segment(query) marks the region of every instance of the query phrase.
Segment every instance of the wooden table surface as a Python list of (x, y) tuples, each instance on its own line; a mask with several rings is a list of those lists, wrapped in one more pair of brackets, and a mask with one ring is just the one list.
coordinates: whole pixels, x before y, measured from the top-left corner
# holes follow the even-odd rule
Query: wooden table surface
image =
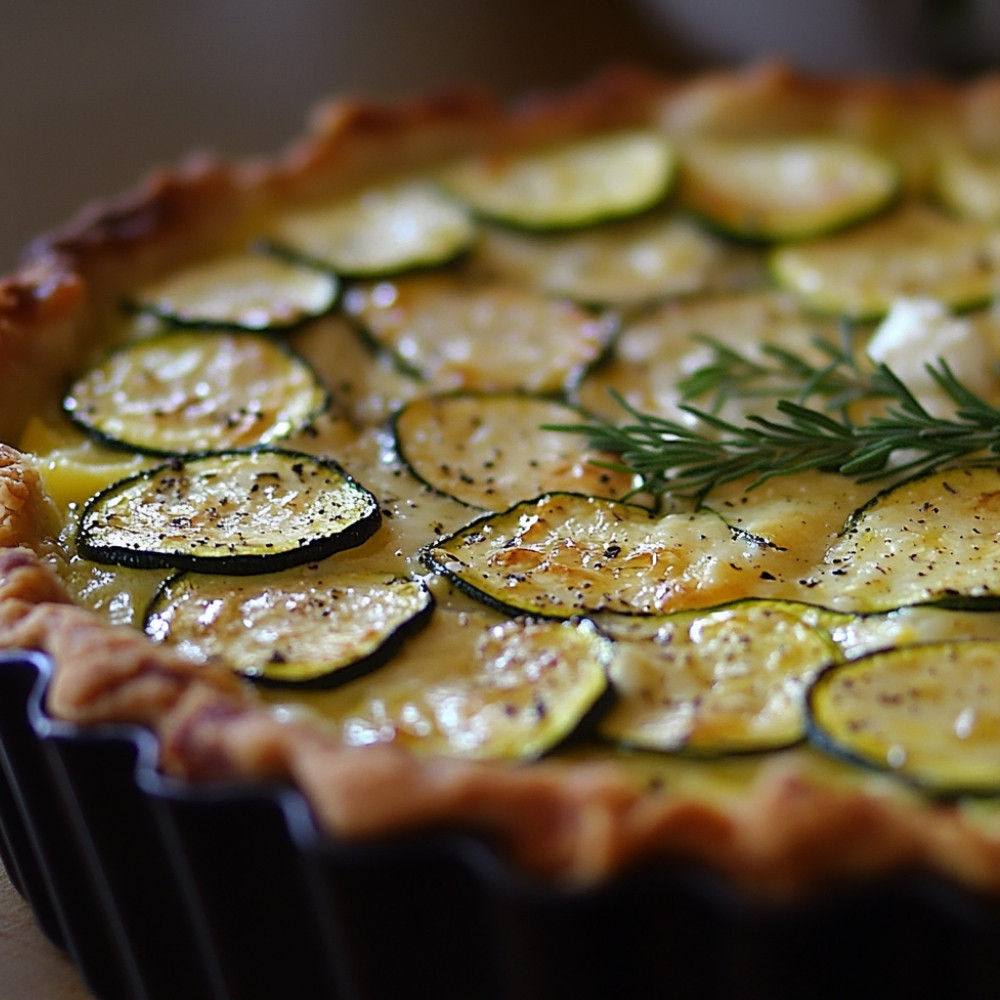
[(11, 884), (5, 870), (0, 865), (0, 1000), (93, 1000), (93, 995), (83, 986), (73, 965), (63, 952), (52, 945), (39, 930), (29, 908)]

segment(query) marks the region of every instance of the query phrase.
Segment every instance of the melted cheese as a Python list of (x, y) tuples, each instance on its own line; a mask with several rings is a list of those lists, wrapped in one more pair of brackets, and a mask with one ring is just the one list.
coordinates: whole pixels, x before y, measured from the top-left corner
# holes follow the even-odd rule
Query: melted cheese
[[(823, 360), (814, 338), (836, 342), (837, 324), (810, 316), (801, 303), (829, 301), (884, 305), (869, 283), (903, 236), (937, 241), (886, 265), (906, 293), (926, 275), (957, 281), (962, 303), (981, 294), (983, 270), (975, 253), (994, 251), (977, 226), (953, 224), (922, 208), (903, 214), (903, 224), (865, 226), (870, 243), (856, 247), (857, 228), (835, 243), (792, 248), (792, 295), (762, 286), (763, 254), (729, 245), (670, 213), (555, 238), (488, 232), (468, 271), (375, 282), (349, 290), (347, 314), (315, 320), (289, 338), (331, 394), (330, 410), (285, 443), (291, 448), (335, 459), (380, 501), (382, 527), (359, 547), (332, 555), (314, 570), (321, 579), (370, 572), (425, 580), (436, 599), (435, 624), (407, 642), (379, 673), (329, 692), (266, 690), (263, 700), (315, 714), (348, 743), (399, 742), (425, 753), (479, 752), (475, 734), (504, 714), (524, 722), (537, 704), (483, 696), (485, 663), (505, 659), (498, 635), (516, 632), (506, 612), (489, 608), (424, 563), (428, 549), (495, 579), (495, 603), (517, 607), (524, 578), (533, 573), (535, 595), (526, 610), (567, 617), (601, 611), (667, 613), (682, 610), (693, 616), (694, 647), (708, 668), (709, 701), (729, 707), (752, 728), (785, 707), (801, 676), (776, 670), (777, 686), (762, 686), (759, 675), (737, 683), (739, 634), (713, 635), (708, 622), (718, 606), (749, 597), (822, 604), (842, 610), (821, 627), (814, 621), (784, 623), (787, 645), (811, 651), (805, 675), (829, 646), (831, 657), (853, 658), (885, 645), (1000, 634), (996, 614), (924, 608), (897, 609), (899, 579), (921, 600), (928, 594), (904, 574), (886, 585), (878, 558), (861, 560), (866, 547), (896, 545), (902, 523), (870, 513), (864, 534), (843, 527), (876, 490), (828, 472), (779, 477), (752, 489), (740, 482), (715, 491), (698, 511), (669, 499), (660, 511), (607, 505), (589, 522), (559, 513), (557, 500), (519, 512), (505, 532), (449, 549), (443, 546), (476, 516), (468, 506), (419, 481), (393, 453), (385, 421), (402, 406), (434, 390), (477, 387), (573, 393), (583, 405), (618, 419), (609, 387), (641, 410), (692, 423), (679, 383), (712, 359), (711, 340), (762, 360), (764, 343)], [(49, 491), (66, 512), (65, 530), (48, 556), (78, 600), (115, 622), (139, 625), (163, 572), (100, 568), (75, 555), (73, 540), (79, 505), (94, 492), (147, 463), (95, 445), (50, 418), (33, 421), (23, 443), (34, 454)], [(763, 771), (788, 764), (827, 783), (847, 782), (903, 797), (912, 794), (884, 775), (867, 773), (806, 746), (709, 762), (587, 745), (566, 752), (567, 759), (615, 759), (644, 785), (733, 803)], [(612, 344), (618, 318), (538, 295), (539, 289), (588, 298), (643, 304), (655, 294), (671, 297), (625, 321)], [(996, 351), (996, 336), (939, 316), (962, 356), (976, 354), (973, 376)], [(920, 543), (898, 543), (897, 563), (950, 545), (949, 529), (920, 530)], [(734, 420), (771, 406), (771, 399), (719, 394), (717, 413)], [(532, 501), (544, 483), (505, 468), (505, 502)], [(649, 650), (620, 662), (622, 688), (648, 689)], [(886, 335), (870, 351), (894, 362), (915, 356), (909, 334), (885, 344)], [(532, 653), (516, 660), (519, 671), (542, 669)], [(521, 464), (531, 465), (532, 441), (520, 440)], [(984, 567), (970, 556), (969, 587)], [(868, 594), (884, 591), (875, 615)], [(484, 291), (499, 272), (505, 285)], [(367, 344), (350, 323), (367, 326)], [(562, 626), (546, 623), (532, 637)], [(590, 368), (611, 347), (607, 363)]]

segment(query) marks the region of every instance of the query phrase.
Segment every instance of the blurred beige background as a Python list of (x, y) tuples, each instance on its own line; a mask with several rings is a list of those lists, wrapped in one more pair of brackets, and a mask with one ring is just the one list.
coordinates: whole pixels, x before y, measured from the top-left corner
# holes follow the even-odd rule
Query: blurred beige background
[(926, 65), (976, 69), (993, 55), (987, 42), (996, 37), (1000, 6), (995, 0), (637, 0), (2, 0), (4, 46), (0, 66), (0, 273), (9, 271), (30, 236), (59, 224), (88, 199), (110, 196), (132, 186), (152, 165), (175, 162), (195, 147), (236, 155), (275, 151), (301, 131), (308, 109), (324, 96), (340, 92), (389, 97), (463, 81), (485, 84), (505, 93), (571, 82), (608, 63), (625, 61), (672, 70), (779, 54), (813, 70), (908, 72)]
[(84, 201), (117, 193), (132, 185), (151, 165), (174, 162), (195, 147), (233, 155), (275, 151), (299, 133), (309, 108), (327, 94), (346, 93), (388, 97), (462, 81), (484, 83), (507, 93), (533, 85), (565, 83), (608, 61), (657, 61), (665, 48), (654, 42), (655, 33), (628, 2), (579, 0), (2, 0), (4, 45), (0, 65), (0, 272), (10, 271), (20, 249), (31, 236), (63, 221)]

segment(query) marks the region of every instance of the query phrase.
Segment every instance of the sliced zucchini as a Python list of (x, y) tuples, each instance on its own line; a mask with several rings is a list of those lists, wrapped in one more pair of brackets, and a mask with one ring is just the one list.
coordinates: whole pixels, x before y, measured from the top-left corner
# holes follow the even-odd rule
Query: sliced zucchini
[[(343, 316), (336, 316), (305, 327), (290, 338), (290, 344), (312, 368), (323, 384), (329, 387), (332, 399), (327, 415), (345, 418), (356, 428), (386, 424), (399, 406), (421, 393), (425, 387), (417, 378), (400, 370), (398, 363), (388, 354), (374, 350)], [(312, 435), (313, 427), (305, 432)]]
[(516, 280), (547, 294), (563, 295), (582, 303), (600, 306), (636, 305), (672, 296), (685, 295), (747, 282), (753, 270), (747, 255), (727, 247), (692, 221), (658, 212), (640, 218), (576, 232), (555, 234), (526, 233), (486, 226), (473, 257), (480, 269)]
[(747, 601), (708, 611), (633, 618), (606, 616), (601, 623), (618, 643), (610, 674), (619, 699), (597, 729), (602, 737), (635, 748), (710, 756), (736, 752), (772, 750), (799, 742), (804, 738), (804, 699), (806, 688), (822, 667), (838, 658), (838, 649), (822, 625), (825, 613), (810, 606), (778, 601)]
[(1000, 640), (1000, 616), (988, 611), (945, 608), (935, 605), (917, 605), (895, 609), (886, 613), (844, 615), (842, 621), (831, 628), (831, 635), (847, 659), (854, 659), (875, 651), (924, 643), (978, 639)]
[(275, 331), (291, 328), (330, 311), (336, 302), (339, 282), (333, 274), (267, 254), (247, 253), (219, 258), (190, 266), (138, 291), (130, 305), (137, 311), (150, 314), (173, 325), (214, 328)]
[(634, 484), (631, 476), (594, 465), (595, 459), (611, 460), (610, 455), (581, 451), (578, 443), (565, 433), (542, 430), (543, 425), (578, 423), (582, 416), (578, 409), (549, 399), (519, 394), (452, 394), (422, 397), (401, 408), (392, 423), (397, 454), (419, 480), (467, 505), (500, 512), (519, 500), (531, 499), (546, 491), (569, 490), (618, 499), (630, 493)]
[(485, 154), (465, 161), (442, 173), (442, 184), (483, 217), (515, 227), (534, 230), (572, 229), (635, 215), (661, 202), (668, 193), (675, 177), (676, 155), (673, 145), (664, 134), (651, 130), (636, 130), (609, 133), (529, 151)]
[(709, 512), (655, 516), (641, 506), (560, 492), (523, 502), (502, 513), (487, 515), (426, 547), (421, 554), (425, 564), (477, 599), (502, 610), (563, 619), (602, 610), (631, 614), (650, 614), (720, 604), (743, 592), (759, 574), (760, 542), (732, 532), (720, 517)]
[(938, 157), (933, 183), (933, 190), (939, 202), (948, 210), (960, 216), (992, 224), (1000, 223), (1000, 155), (994, 153), (977, 152), (970, 149), (956, 147), (947, 150)]
[(74, 382), (63, 402), (65, 411), (77, 424), (102, 441), (157, 455), (192, 455), (204, 452), (270, 444), (308, 426), (328, 405), (327, 393), (309, 366), (297, 355), (272, 338), (248, 332), (215, 332), (180, 330), (132, 342), (111, 353)]
[(691, 420), (679, 407), (686, 402), (738, 423), (749, 412), (772, 408), (776, 394), (764, 379), (761, 396), (741, 395), (724, 379), (702, 378), (703, 392), (690, 389), (699, 373), (719, 371), (719, 348), (729, 348), (765, 368), (774, 368), (774, 358), (766, 352), (787, 350), (803, 356), (821, 368), (830, 358), (814, 345), (817, 338), (838, 344), (839, 328), (835, 321), (806, 316), (793, 295), (771, 289), (667, 301), (624, 325), (608, 360), (588, 371), (573, 397), (586, 409), (618, 422), (627, 416), (608, 391), (613, 390), (639, 411), (679, 421)]
[(794, 293), (807, 308), (820, 313), (842, 315), (859, 320), (879, 318), (887, 312), (897, 297), (930, 297), (959, 310), (990, 302), (1000, 279), (996, 236), (982, 223), (952, 218), (927, 206), (912, 203), (888, 215), (842, 233), (812, 241), (779, 247), (771, 252), (770, 265), (777, 282)]
[(881, 493), (852, 516), (843, 534), (827, 551), (815, 594), (819, 602), (847, 610), (870, 612), (928, 603), (954, 607), (1000, 608), (1000, 538), (995, 527), (1000, 506), (1000, 470), (993, 466), (975, 466), (935, 472), (906, 482)]
[(445, 264), (467, 250), (475, 237), (476, 229), (467, 209), (426, 180), (409, 180), (364, 191), (329, 204), (293, 211), (279, 218), (270, 230), (270, 241), (284, 252), (327, 267), (344, 276), (359, 278), (392, 275), (413, 269)]
[(361, 544), (377, 530), (382, 519), (377, 499), (333, 462), (294, 452), (260, 449), (255, 451), (218, 453), (184, 461), (178, 459), (126, 479), (95, 495), (84, 507), (77, 533), (78, 553), (97, 562), (137, 567), (166, 567), (216, 573), (248, 574), (272, 571), (324, 558), (329, 554)]
[(434, 389), (511, 390), (546, 393), (558, 393), (604, 353), (616, 330), (616, 320), (610, 315), (598, 316), (572, 302), (548, 298), (532, 291), (503, 283), (471, 283), (450, 275), (433, 274), (355, 287), (346, 292), (343, 308), (375, 347), (390, 352), (402, 369), (430, 383)]
[(1000, 795), (1000, 665), (1000, 641), (936, 643), (878, 652), (822, 672), (808, 693), (809, 738), (824, 750), (892, 773), (936, 795)]
[(900, 183), (899, 169), (888, 157), (849, 140), (834, 137), (754, 141), (702, 140), (683, 149), (680, 179), (680, 202), (715, 228), (732, 237), (759, 242), (773, 242), (799, 240), (834, 232), (859, 222), (884, 209), (896, 196)]
[(423, 756), (528, 761), (543, 755), (591, 725), (614, 699), (607, 675), (614, 644), (590, 622), (498, 621), (485, 613), (436, 610), (433, 627), (408, 641), (404, 656), (356, 682), (329, 692), (304, 693), (304, 701), (338, 726), (343, 742), (357, 746), (388, 742), (398, 743)]
[(275, 686), (328, 687), (351, 680), (387, 662), (403, 641), (428, 622), (434, 603), (429, 589), (418, 581), (379, 574), (345, 574), (312, 565), (280, 574), (250, 577), (237, 581), (226, 575), (181, 574), (165, 581), (147, 611), (143, 629), (156, 640), (170, 645), (188, 658), (203, 662), (221, 662), (254, 681)]

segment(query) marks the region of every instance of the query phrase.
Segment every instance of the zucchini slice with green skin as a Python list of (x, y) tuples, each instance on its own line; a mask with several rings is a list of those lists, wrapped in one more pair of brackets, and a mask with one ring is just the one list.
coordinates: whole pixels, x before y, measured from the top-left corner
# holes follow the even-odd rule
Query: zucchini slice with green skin
[(528, 289), (502, 283), (473, 284), (451, 275), (429, 274), (353, 287), (346, 291), (343, 304), (347, 314), (374, 348), (390, 353), (402, 370), (443, 391), (461, 389), (484, 391), (518, 390), (539, 393), (560, 393), (605, 353), (617, 329), (617, 318), (610, 314), (597, 315), (570, 301), (549, 298)]
[(807, 696), (809, 739), (824, 751), (887, 771), (937, 796), (1000, 795), (1000, 641), (972, 641), (926, 644), (878, 652), (826, 670), (815, 681)]
[(349, 681), (386, 663), (404, 640), (428, 623), (434, 604), (432, 592), (420, 581), (378, 574), (344, 574), (312, 565), (280, 574), (249, 577), (237, 581), (226, 575), (181, 574), (165, 581), (147, 610), (144, 627), (147, 634), (200, 662), (220, 661), (249, 679), (265, 685), (295, 687), (329, 687)]
[(693, 221), (660, 211), (629, 220), (574, 232), (555, 234), (524, 233), (498, 227), (485, 227), (472, 260), (483, 272), (499, 274), (548, 294), (565, 296), (591, 306), (635, 306), (674, 296), (693, 294), (747, 281), (751, 270), (748, 255), (724, 244)]
[(705, 140), (686, 147), (682, 152), (679, 188), (680, 202), (712, 227), (733, 238), (758, 242), (779, 242), (811, 238), (847, 228), (883, 210), (896, 198), (900, 184), (900, 169), (887, 157), (850, 140), (834, 138), (802, 138), (751, 142)]
[(252, 451), (217, 453), (186, 461), (177, 460), (128, 478), (95, 495), (83, 509), (77, 533), (77, 549), (81, 555), (96, 562), (148, 568), (160, 567), (242, 575), (272, 571), (321, 559), (335, 552), (360, 545), (378, 529), (382, 517), (377, 499), (334, 462), (295, 452), (260, 449)]
[(405, 271), (442, 265), (456, 258), (470, 247), (476, 235), (476, 228), (467, 208), (426, 180), (415, 180), (368, 189), (329, 204), (305, 208), (282, 215), (270, 230), (269, 239), (281, 252), (331, 269), (344, 277), (361, 278), (394, 275)]
[(63, 401), (64, 410), (74, 422), (102, 442), (160, 456), (187, 455), (271, 444), (306, 427), (328, 407), (328, 393), (307, 363), (284, 344), (259, 333), (179, 330), (124, 344), (75, 380)]
[(330, 311), (336, 303), (340, 280), (333, 274), (264, 253), (254, 254), (247, 253), (219, 258), (190, 266), (140, 290), (129, 304), (132, 309), (152, 315), (172, 325), (208, 328), (279, 331), (290, 329)]
[(619, 700), (597, 728), (602, 737), (632, 748), (707, 756), (778, 749), (802, 741), (805, 733), (804, 703), (806, 688), (823, 667), (838, 658), (838, 649), (824, 626), (824, 618), (839, 622), (839, 617), (809, 606), (788, 601), (747, 601), (706, 611), (634, 618), (603, 616), (601, 624), (617, 642), (617, 653), (610, 672)]
[(604, 610), (627, 614), (651, 614), (721, 604), (744, 591), (751, 576), (757, 576), (764, 545), (731, 529), (712, 511), (657, 516), (639, 505), (558, 492), (520, 503), (504, 512), (483, 516), (451, 535), (431, 543), (421, 553), (424, 563), (478, 600), (503, 611), (563, 619)]
[(328, 692), (304, 692), (302, 699), (336, 725), (345, 744), (359, 746), (392, 741), (422, 756), (530, 762), (590, 729), (612, 702), (614, 694), (607, 675), (614, 649), (613, 642), (589, 621), (557, 622), (497, 619), (483, 612), (460, 612), (438, 608), (435, 612), (434, 627), (408, 640), (405, 655), (357, 681)]
[(882, 613), (868, 614), (845, 614), (841, 623), (831, 626), (830, 633), (841, 650), (845, 659), (855, 659), (872, 652), (931, 642), (952, 642), (962, 640), (1000, 640), (1000, 615), (976, 610), (946, 608), (936, 605), (913, 605)]
[(634, 485), (632, 476), (594, 465), (597, 460), (611, 461), (611, 454), (580, 450), (579, 444), (563, 432), (542, 430), (545, 425), (567, 425), (583, 419), (581, 410), (550, 399), (520, 394), (450, 394), (417, 398), (397, 412), (392, 422), (395, 448), (401, 460), (422, 483), (467, 505), (493, 511), (503, 511), (515, 503), (551, 491), (572, 491), (619, 499), (630, 493)]
[(643, 129), (608, 133), (536, 149), (517, 152), (496, 152), (471, 158), (443, 172), (441, 179), (446, 189), (468, 204), (477, 215), (514, 227), (542, 231), (572, 229), (636, 215), (663, 201), (672, 187), (676, 170), (676, 150), (664, 133)]
[(775, 248), (770, 254), (770, 270), (779, 284), (794, 293), (807, 309), (823, 314), (841, 315), (857, 320), (874, 320), (886, 314), (895, 299), (906, 297), (934, 298), (954, 309), (967, 309), (991, 301), (1000, 278), (1000, 258), (994, 233), (984, 224), (970, 220), (956, 219), (925, 205), (913, 204), (833, 236)]
[(813, 360), (818, 368), (830, 360), (814, 346), (817, 336), (836, 344), (839, 330), (835, 321), (806, 316), (792, 295), (774, 289), (667, 301), (626, 323), (616, 340), (610, 357), (587, 372), (574, 394), (574, 402), (617, 423), (625, 416), (609, 390), (613, 390), (639, 411), (682, 422), (691, 419), (680, 407), (685, 404), (695, 405), (733, 422), (740, 422), (763, 403), (770, 412), (775, 396), (745, 397), (729, 390), (728, 382), (716, 382), (711, 392), (686, 395), (693, 377), (703, 370), (718, 370), (719, 347), (736, 351), (764, 367), (772, 365), (766, 351), (775, 349), (793, 351)]
[(840, 538), (827, 551), (813, 594), (819, 602), (845, 611), (872, 612), (920, 604), (935, 604), (956, 608), (1000, 608), (1000, 539), (995, 528), (1000, 507), (1000, 469), (994, 466), (971, 466), (940, 471), (904, 482), (879, 494), (852, 516)]
[(971, 149), (957, 147), (943, 151), (938, 159), (932, 183), (934, 193), (941, 206), (962, 217), (993, 224), (1000, 222), (1000, 155), (977, 152)]

